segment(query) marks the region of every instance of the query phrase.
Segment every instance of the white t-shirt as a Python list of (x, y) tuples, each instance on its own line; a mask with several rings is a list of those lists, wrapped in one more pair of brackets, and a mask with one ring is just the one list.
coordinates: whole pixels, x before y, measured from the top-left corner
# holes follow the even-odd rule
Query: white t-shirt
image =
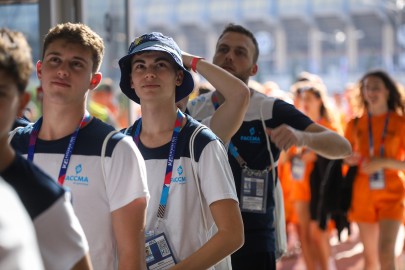
[[(199, 123), (188, 116), (188, 121), (179, 134), (174, 161), (170, 188), (163, 225), (163, 229), (177, 261), (184, 260), (208, 241), (205, 230), (202, 215), (202, 211), (195, 178), (193, 174), (189, 148), (189, 141), (191, 135)], [(218, 200), (227, 199), (238, 201), (233, 178), (225, 150), (221, 142), (209, 129), (205, 129), (195, 138), (195, 153), (200, 181), (204, 211), (207, 218), (208, 228), (212, 228), (214, 224), (209, 205)], [(170, 143), (158, 148), (147, 148), (140, 142), (138, 146), (145, 160), (148, 176), (148, 187), (152, 198), (148, 206), (147, 213), (146, 232), (154, 230), (157, 220), (157, 212), (161, 195), (169, 150)], [(129, 135), (134, 130), (130, 128)]]
[(70, 193), (58, 184), (48, 175), (31, 162), (17, 154), (13, 161), (1, 174), (6, 182), (14, 188), (29, 215), (33, 221), (38, 243), (45, 268), (50, 269), (70, 270), (89, 250), (88, 244), (82, 228), (74, 212), (70, 202), (71, 198)]
[[(104, 179), (101, 164), (101, 150), (104, 139), (114, 128), (94, 118), (89, 124), (80, 130), (75, 144), (66, 175), (64, 186), (71, 190), (73, 208), (82, 226), (88, 241), (90, 249), (90, 254), (94, 269), (106, 270), (117, 269), (117, 256), (116, 243), (113, 231), (111, 213), (138, 198), (144, 197), (149, 198), (146, 180), (146, 171), (143, 158), (131, 138), (119, 133), (115, 134), (108, 142), (104, 160), (103, 159), (106, 179)], [(53, 141), (43, 141), (38, 138), (35, 149), (34, 163), (57, 180), (62, 161), (70, 139), (70, 135), (59, 140)], [(26, 127), (15, 134), (11, 143), (15, 148), (26, 156), (28, 148), (29, 135), (33, 127)]]
[(27, 213), (14, 190), (0, 178), (0, 269), (9, 269), (28, 270), (35, 269), (42, 270), (44, 267), (40, 255), (32, 223)]
[[(46, 269), (51, 269), (70, 270), (89, 250), (88, 244), (86, 238), (82, 237), (84, 234), (83, 230), (76, 216), (75, 216), (73, 208), (70, 202), (71, 196), (69, 192), (66, 192), (63, 196), (58, 199), (54, 204), (34, 220), (34, 224), (41, 253)], [(59, 233), (61, 229), (66, 231), (68, 230), (80, 233)]]

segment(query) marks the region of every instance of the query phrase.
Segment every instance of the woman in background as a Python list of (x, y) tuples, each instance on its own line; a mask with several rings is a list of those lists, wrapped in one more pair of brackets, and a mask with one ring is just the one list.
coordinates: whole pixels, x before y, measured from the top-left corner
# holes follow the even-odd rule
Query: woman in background
[(360, 169), (354, 181), (352, 203), (349, 215), (350, 219), (358, 223), (360, 235), (360, 239), (364, 245), (365, 269), (398, 269), (395, 259), (395, 245), (399, 230), (404, 218), (404, 204), (405, 136), (404, 104), (399, 89), (393, 80), (385, 71), (373, 71), (365, 74), (360, 81), (360, 100), (364, 110), (362, 115), (356, 122), (352, 120), (348, 123), (345, 134), (346, 138), (351, 142), (353, 149), (353, 155), (344, 160), (350, 165), (358, 165)]

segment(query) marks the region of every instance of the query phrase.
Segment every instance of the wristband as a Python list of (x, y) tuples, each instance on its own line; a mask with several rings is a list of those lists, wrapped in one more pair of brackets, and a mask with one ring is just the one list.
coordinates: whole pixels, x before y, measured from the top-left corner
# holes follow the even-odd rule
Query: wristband
[(203, 58), (197, 57), (193, 57), (192, 61), (191, 62), (191, 68), (194, 72), (198, 72), (196, 71), (196, 67), (199, 60), (200, 61), (201, 59), (205, 59)]

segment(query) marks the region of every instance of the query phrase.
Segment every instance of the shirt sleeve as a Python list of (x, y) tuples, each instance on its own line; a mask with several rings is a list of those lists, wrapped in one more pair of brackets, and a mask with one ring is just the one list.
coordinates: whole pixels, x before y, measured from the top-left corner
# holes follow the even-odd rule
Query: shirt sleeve
[(107, 196), (108, 196), (110, 203), (110, 212), (114, 211), (128, 204), (138, 198), (145, 197), (149, 200), (149, 195), (146, 178), (146, 169), (144, 159), (130, 136), (126, 136), (118, 142), (114, 149), (111, 157), (105, 157), (106, 183)]
[(62, 196), (50, 207), (36, 218), (34, 220), (34, 225), (36, 232), (41, 253), (44, 263), (46, 269), (55, 269), (68, 270), (72, 268), (78, 261), (82, 259), (89, 250), (88, 243), (83, 230), (74, 212), (71, 202), (71, 195), (69, 192), (65, 192), (64, 196)]
[(294, 128), (298, 130), (304, 130), (314, 122), (312, 120), (297, 109), (291, 104), (279, 99), (274, 102), (273, 112), (273, 116), (270, 121), (269, 126), (273, 128), (282, 125), (280, 124), (285, 124)]
[(207, 145), (202, 152), (198, 163), (198, 171), (201, 181), (201, 188), (208, 205), (216, 201), (224, 199), (232, 199), (238, 202), (233, 175), (229, 164), (227, 155), (224, 146), (218, 140), (214, 140)]

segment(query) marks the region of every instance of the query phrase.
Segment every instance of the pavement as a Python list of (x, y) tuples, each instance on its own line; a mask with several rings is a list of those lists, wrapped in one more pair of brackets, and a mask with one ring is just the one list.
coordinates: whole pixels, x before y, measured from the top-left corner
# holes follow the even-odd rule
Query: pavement
[[(331, 267), (331, 270), (364, 270), (364, 260), (362, 256), (363, 246), (359, 241), (358, 231), (355, 227), (352, 233), (349, 237), (347, 234), (342, 237), (342, 242), (339, 242), (336, 236), (332, 236), (330, 241), (332, 249), (333, 258), (335, 263), (335, 267)], [(277, 270), (306, 270), (305, 264), (300, 252), (298, 248), (294, 253), (288, 256), (283, 257), (277, 264)], [(402, 251), (402, 253), (398, 259), (399, 270), (405, 270), (405, 251)]]

